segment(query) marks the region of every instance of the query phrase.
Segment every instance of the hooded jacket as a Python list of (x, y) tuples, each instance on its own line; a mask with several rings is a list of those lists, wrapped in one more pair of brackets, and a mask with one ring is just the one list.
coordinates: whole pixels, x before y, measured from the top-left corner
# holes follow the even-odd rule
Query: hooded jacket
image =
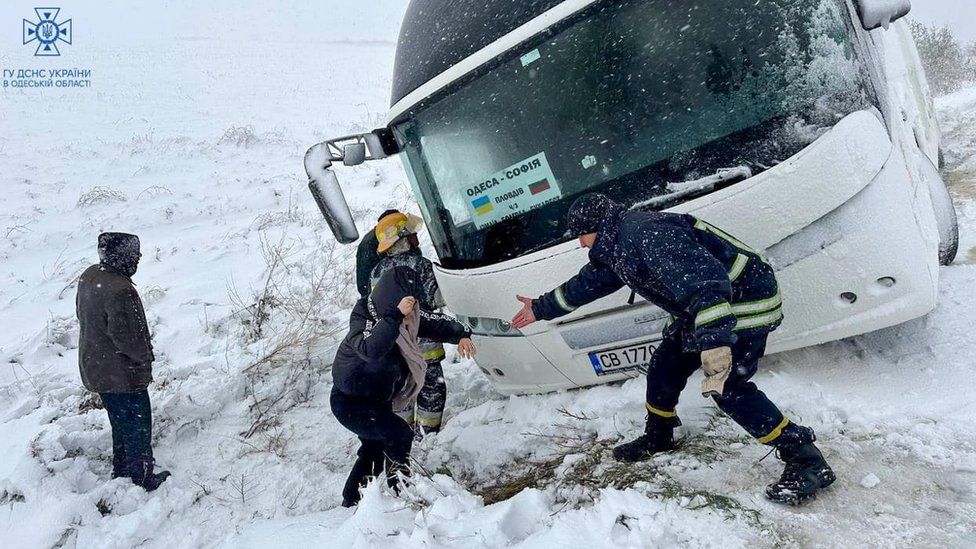
[[(642, 297), (670, 314), (671, 320), (664, 335), (680, 335), (684, 352), (696, 352), (733, 344), (738, 336), (769, 333), (777, 328), (783, 319), (781, 300), (773, 270), (762, 255), (723, 231), (690, 215), (655, 212), (632, 212), (609, 200), (600, 214), (597, 239), (589, 254), (589, 263), (576, 275), (563, 284), (533, 301), (533, 312), (538, 319), (550, 320), (567, 314), (579, 307), (615, 292), (626, 285)], [(577, 222), (583, 232), (593, 228)]]
[[(361, 298), (356, 304), (350, 317), (349, 331), (338, 348), (333, 364), (333, 391), (351, 397), (380, 402), (390, 402), (405, 384), (410, 374), (405, 360), (396, 343), (403, 316), (396, 306), (404, 296), (418, 297), (420, 283), (417, 273), (407, 267), (395, 267), (382, 275), (369, 297)], [(469, 330), (461, 323), (445, 315), (419, 310), (418, 337), (445, 343), (455, 344), (471, 335)]]
[(398, 267), (407, 267), (416, 272), (419, 284), (417, 298), (422, 309), (432, 311), (444, 307), (445, 304), (440, 292), (431, 261), (424, 257), (420, 249), (414, 248), (408, 251), (394, 255), (381, 255), (371, 274), (371, 284), (375, 284), (384, 273), (391, 269)]
[(144, 390), (152, 380), (153, 350), (143, 305), (130, 278), (111, 265), (100, 264), (89, 267), (79, 278), (76, 302), (76, 311), (80, 326), (79, 347), (79, 365), (82, 382), (87, 389), (101, 393), (130, 393)]
[(370, 292), (371, 282), (371, 273), (381, 259), (377, 252), (378, 241), (373, 230), (369, 230), (362, 238), (360, 243), (357, 248), (356, 266), (357, 288), (362, 298), (368, 296)]
[[(432, 262), (423, 256), (419, 248), (414, 248), (407, 251), (393, 255), (385, 254), (381, 257), (379, 262), (374, 268), (370, 279), (374, 285), (384, 273), (391, 269), (398, 267), (407, 267), (411, 269), (417, 274), (419, 285), (417, 298), (421, 309), (428, 312), (432, 312), (444, 306), (445, 304), (440, 292), (435, 276)], [(441, 343), (424, 339), (419, 342), (425, 360), (429, 363), (437, 363), (443, 360), (445, 356), (445, 349)]]

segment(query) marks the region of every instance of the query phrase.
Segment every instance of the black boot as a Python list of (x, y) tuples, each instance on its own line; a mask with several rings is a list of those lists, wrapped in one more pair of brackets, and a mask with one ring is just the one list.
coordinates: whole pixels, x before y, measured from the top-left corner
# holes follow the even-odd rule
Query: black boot
[(391, 460), (387, 460), (386, 465), (387, 483), (389, 488), (391, 488), (395, 495), (399, 495), (403, 483), (408, 483), (411, 472), (408, 464)]
[(361, 445), (357, 453), (357, 458), (344, 486), (342, 494), (343, 498), (341, 506), (346, 507), (353, 507), (361, 501), (361, 490), (374, 478), (382, 473), (384, 466), (384, 445), (378, 441), (361, 439)]
[(371, 478), (375, 475), (374, 468), (374, 464), (371, 458), (360, 455), (353, 467), (345, 483), (342, 493), (342, 507), (352, 507), (357, 505), (361, 499), (360, 489), (366, 486)]
[(154, 473), (154, 461), (148, 461), (143, 463), (141, 468), (137, 472), (133, 472), (132, 477), (133, 483), (143, 488), (148, 492), (155, 491), (164, 481), (172, 475), (169, 471), (162, 471), (158, 473)]
[(632, 441), (616, 446), (613, 450), (613, 458), (620, 462), (637, 462), (647, 460), (655, 454), (671, 450), (675, 448), (673, 437), (673, 427), (656, 422), (649, 419), (645, 428), (645, 434)]
[(165, 470), (157, 473), (151, 473), (145, 477), (140, 485), (148, 492), (151, 492), (155, 490), (172, 475), (170, 472)]
[(821, 452), (813, 443), (815, 438), (811, 429), (801, 427), (809, 432), (809, 441), (786, 442), (777, 446), (776, 451), (779, 458), (785, 462), (785, 468), (778, 482), (769, 485), (766, 489), (766, 497), (773, 501), (793, 505), (799, 505), (814, 499), (818, 490), (830, 486), (837, 478), (825, 460)]

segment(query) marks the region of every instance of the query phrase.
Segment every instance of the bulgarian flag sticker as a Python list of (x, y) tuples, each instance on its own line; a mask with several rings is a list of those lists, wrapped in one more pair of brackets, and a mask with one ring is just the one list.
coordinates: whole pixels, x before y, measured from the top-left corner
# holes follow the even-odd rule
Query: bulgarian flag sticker
[(549, 181), (547, 179), (543, 179), (543, 180), (533, 183), (528, 186), (531, 195), (535, 195), (543, 192), (551, 188)]

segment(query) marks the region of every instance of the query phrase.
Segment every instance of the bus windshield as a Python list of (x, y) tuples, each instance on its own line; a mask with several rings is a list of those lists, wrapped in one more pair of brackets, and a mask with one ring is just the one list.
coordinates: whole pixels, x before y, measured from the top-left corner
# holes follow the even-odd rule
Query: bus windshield
[(649, 200), (669, 193), (667, 184), (700, 179), (727, 167), (746, 166), (755, 174), (783, 162), (814, 141), (844, 116), (877, 103), (868, 75), (856, 53), (852, 21), (845, 0), (699, 0), (680, 4), (667, 0), (625, 0), (599, 3), (517, 49), (396, 122), (393, 129), (403, 149), (405, 166), (429, 225), (432, 239), (445, 268), (466, 268), (493, 264), (566, 241), (565, 214), (574, 199), (585, 192), (602, 192), (629, 206), (639, 203), (672, 204)]

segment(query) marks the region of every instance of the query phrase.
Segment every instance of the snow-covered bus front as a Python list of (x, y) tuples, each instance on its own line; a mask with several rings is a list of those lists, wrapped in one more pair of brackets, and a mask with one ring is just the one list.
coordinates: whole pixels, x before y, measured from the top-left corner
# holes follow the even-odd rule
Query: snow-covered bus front
[[(370, 157), (362, 144), (344, 147), (347, 164), (398, 152), (406, 169), (440, 263), (436, 275), (449, 308), (472, 326), (479, 339), (478, 365), (503, 393), (537, 392), (595, 384), (635, 376), (659, 340), (666, 314), (624, 290), (560, 318), (515, 331), (505, 321), (519, 308), (515, 293), (536, 296), (558, 285), (586, 262), (586, 252), (566, 236), (565, 213), (575, 197), (599, 191), (632, 208), (690, 212), (766, 253), (783, 288), (785, 321), (769, 342), (774, 352), (851, 336), (917, 318), (935, 307), (941, 224), (949, 228), (955, 220), (945, 206), (945, 191), (936, 167), (939, 137), (911, 40), (900, 22), (887, 30), (889, 20), (905, 14), (903, 3), (841, 0), (701, 0), (692, 3), (667, 0), (485, 2), (481, 0), (414, 0), (406, 12), (397, 51), (389, 126), (364, 137)], [(355, 234), (337, 186), (318, 186), (318, 199), (341, 239)], [(313, 182), (335, 177), (318, 166), (342, 158), (333, 144), (309, 152)]]

